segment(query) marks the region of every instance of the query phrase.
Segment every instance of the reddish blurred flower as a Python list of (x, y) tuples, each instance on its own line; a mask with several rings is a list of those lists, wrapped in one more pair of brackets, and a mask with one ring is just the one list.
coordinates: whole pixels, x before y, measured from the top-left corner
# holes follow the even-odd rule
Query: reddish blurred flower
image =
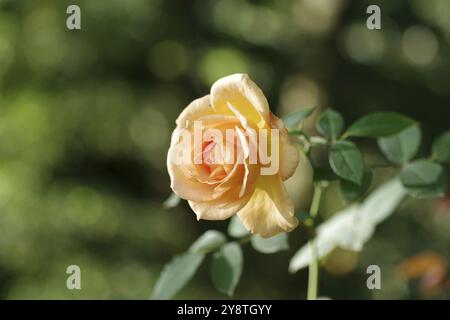
[(415, 279), (419, 279), (419, 293), (425, 298), (433, 296), (441, 292), (446, 287), (448, 272), (448, 265), (439, 254), (431, 251), (425, 251), (409, 258), (403, 261), (397, 268), (398, 274), (407, 281)]

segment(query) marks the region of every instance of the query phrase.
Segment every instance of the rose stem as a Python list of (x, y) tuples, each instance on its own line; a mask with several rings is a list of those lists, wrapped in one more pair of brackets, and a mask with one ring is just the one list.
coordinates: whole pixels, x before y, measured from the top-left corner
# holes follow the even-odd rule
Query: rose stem
[[(310, 300), (317, 300), (318, 275), (318, 262), (317, 244), (315, 239), (310, 241), (311, 253), (311, 258), (309, 266), (308, 282), (307, 299)], [(314, 183), (314, 192), (311, 206), (310, 211), (310, 217), (314, 220), (318, 212), (321, 197), (322, 193), (322, 187), (320, 183)]]

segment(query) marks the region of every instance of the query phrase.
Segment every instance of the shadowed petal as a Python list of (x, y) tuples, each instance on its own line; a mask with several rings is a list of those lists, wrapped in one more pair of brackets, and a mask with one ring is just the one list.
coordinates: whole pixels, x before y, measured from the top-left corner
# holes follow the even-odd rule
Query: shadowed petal
[(299, 163), (299, 150), (292, 144), (291, 144), (287, 129), (285, 127), (284, 122), (280, 119), (273, 115), (271, 117), (271, 126), (279, 130), (280, 136), (280, 175), (282, 180), (284, 181), (291, 177), (294, 173)]
[(224, 220), (231, 217), (235, 214), (249, 201), (250, 195), (248, 195), (243, 197), (236, 200), (231, 200), (226, 197), (212, 201), (202, 202), (189, 201), (189, 204), (196, 215), (198, 220), (202, 219), (207, 220)]

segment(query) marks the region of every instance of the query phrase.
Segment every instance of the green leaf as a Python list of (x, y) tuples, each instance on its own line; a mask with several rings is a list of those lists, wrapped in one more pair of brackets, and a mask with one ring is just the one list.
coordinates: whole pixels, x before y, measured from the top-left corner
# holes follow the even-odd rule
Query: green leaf
[(403, 115), (392, 112), (381, 112), (367, 115), (359, 119), (348, 128), (344, 135), (345, 136), (369, 137), (374, 138), (390, 136), (398, 133), (416, 123), (415, 121)]
[(152, 295), (152, 299), (171, 299), (192, 277), (200, 265), (204, 258), (204, 253), (188, 252), (175, 257), (165, 266), (158, 279)]
[(226, 238), (223, 233), (213, 230), (208, 230), (194, 242), (186, 253), (175, 257), (165, 266), (155, 286), (152, 299), (170, 299), (190, 280), (203, 260), (206, 253), (210, 252), (220, 247), (226, 242)]
[(353, 182), (359, 185), (361, 185), (363, 175), (364, 171), (364, 165), (362, 155), (358, 148), (352, 142), (348, 141), (338, 141), (331, 146), (329, 156), (329, 162), (332, 169), (338, 176), (342, 178)]
[(450, 162), (450, 130), (449, 130), (438, 137), (434, 142), (432, 146), (432, 151), (438, 161), (446, 162)]
[(236, 215), (232, 217), (228, 226), (228, 234), (233, 237), (238, 238), (245, 236), (249, 234), (249, 232), (245, 227), (240, 219), (237, 215)]
[(251, 237), (251, 243), (253, 248), (257, 251), (266, 254), (276, 253), (276, 252), (289, 249), (288, 238), (287, 233), (281, 233), (277, 235), (270, 238), (262, 238), (255, 235)]
[(323, 112), (320, 116), (316, 125), (317, 129), (321, 134), (330, 139), (335, 139), (341, 134), (344, 125), (344, 121), (342, 117), (338, 112), (328, 109)]
[(217, 290), (232, 297), (234, 290), (240, 279), (243, 267), (243, 256), (241, 248), (236, 242), (230, 242), (221, 248), (221, 250), (213, 255), (211, 270), (211, 275), (213, 283)]
[(283, 118), (284, 123), (287, 129), (294, 129), (297, 125), (300, 122), (308, 117), (314, 112), (315, 108), (316, 107), (309, 107), (311, 108), (306, 108), (295, 112), (290, 114)]
[(172, 192), (170, 196), (164, 201), (163, 206), (164, 209), (169, 209), (177, 206), (180, 202), (181, 198), (179, 198), (176, 194)]
[(361, 185), (359, 185), (347, 180), (341, 180), (340, 183), (340, 189), (342, 194), (347, 201), (352, 201), (357, 199), (364, 195), (369, 188), (371, 184), (373, 176), (372, 171), (368, 170), (365, 170), (362, 181)]
[(397, 164), (403, 164), (410, 160), (417, 152), (420, 145), (421, 139), (421, 131), (419, 127), (414, 125), (405, 129), (399, 133), (389, 137), (379, 138), (377, 142), (382, 152), (386, 157), (389, 160)]
[(400, 175), (400, 179), (403, 185), (411, 196), (418, 198), (440, 197), (445, 194), (447, 183), (444, 171), (441, 165), (432, 161), (422, 159), (411, 163), (403, 169)]
[(226, 242), (226, 238), (224, 234), (218, 231), (212, 230), (208, 230), (193, 243), (189, 249), (190, 252), (207, 253), (213, 251), (221, 246)]

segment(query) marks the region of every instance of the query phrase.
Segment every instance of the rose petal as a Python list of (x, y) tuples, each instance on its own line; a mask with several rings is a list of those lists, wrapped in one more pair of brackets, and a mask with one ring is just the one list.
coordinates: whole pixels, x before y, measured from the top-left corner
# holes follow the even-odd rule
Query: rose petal
[[(215, 187), (214, 192), (216, 197), (218, 197), (222, 194), (229, 191), (229, 190), (237, 188), (242, 182), (245, 171), (244, 165), (236, 163), (234, 167), (228, 175)], [(236, 194), (236, 197), (239, 193), (239, 190), (235, 190)]]
[(168, 163), (168, 169), (171, 181), (171, 188), (173, 192), (183, 199), (195, 201), (208, 201), (214, 199), (213, 186), (198, 181), (190, 180), (176, 165)]
[(226, 104), (231, 103), (245, 118), (259, 126), (260, 128), (264, 127), (266, 123), (269, 123), (269, 118), (270, 112), (267, 100), (259, 87), (251, 80), (247, 74), (234, 74), (220, 79), (213, 84), (211, 88), (211, 103), (214, 110), (219, 113), (226, 114), (233, 114)]
[(284, 181), (291, 177), (294, 173), (299, 163), (299, 150), (295, 146), (291, 144), (287, 129), (286, 128), (283, 121), (275, 116), (271, 114), (271, 124), (272, 128), (278, 129), (280, 133), (280, 173), (281, 179)]
[(239, 198), (242, 198), (245, 193), (247, 186), (249, 171), (250, 173), (248, 166), (247, 161), (248, 163), (249, 153), (250, 151), (248, 143), (244, 134), (242, 130), (237, 127), (236, 128), (235, 127), (236, 131), (237, 132), (240, 143), (240, 145), (243, 151), (243, 158), (242, 160), (244, 165), (245, 173), (242, 180), (241, 188), (239, 194)]
[(201, 121), (202, 125), (207, 129), (222, 129), (233, 128), (237, 123), (238, 125), (239, 121), (236, 117), (231, 115), (215, 114), (212, 114), (208, 115), (200, 116), (195, 120)]
[(194, 121), (203, 116), (211, 115), (215, 113), (213, 109), (210, 104), (210, 96), (206, 95), (191, 102), (181, 113), (177, 119), (176, 123), (178, 127), (186, 128), (190, 122)]
[(250, 232), (257, 234), (264, 238), (271, 237), (279, 233), (284, 231), (288, 232), (294, 229), (298, 225), (298, 221), (294, 216), (294, 211), (292, 203), (279, 176), (260, 176), (256, 184), (256, 187), (252, 196), (248, 202), (237, 214)]
[(224, 197), (213, 201), (201, 202), (189, 201), (189, 204), (196, 215), (198, 220), (202, 219), (205, 220), (224, 220), (229, 218), (238, 212), (248, 201), (251, 195), (247, 195), (243, 197), (236, 200), (232, 200), (227, 197)]
[(206, 201), (214, 199), (214, 190), (213, 186), (200, 182), (192, 177), (192, 170), (189, 165), (179, 164), (176, 162), (178, 156), (177, 152), (178, 134), (177, 129), (173, 133), (167, 157), (167, 167), (171, 182), (171, 187), (175, 194), (176, 194), (181, 198), (188, 200), (201, 201)]

